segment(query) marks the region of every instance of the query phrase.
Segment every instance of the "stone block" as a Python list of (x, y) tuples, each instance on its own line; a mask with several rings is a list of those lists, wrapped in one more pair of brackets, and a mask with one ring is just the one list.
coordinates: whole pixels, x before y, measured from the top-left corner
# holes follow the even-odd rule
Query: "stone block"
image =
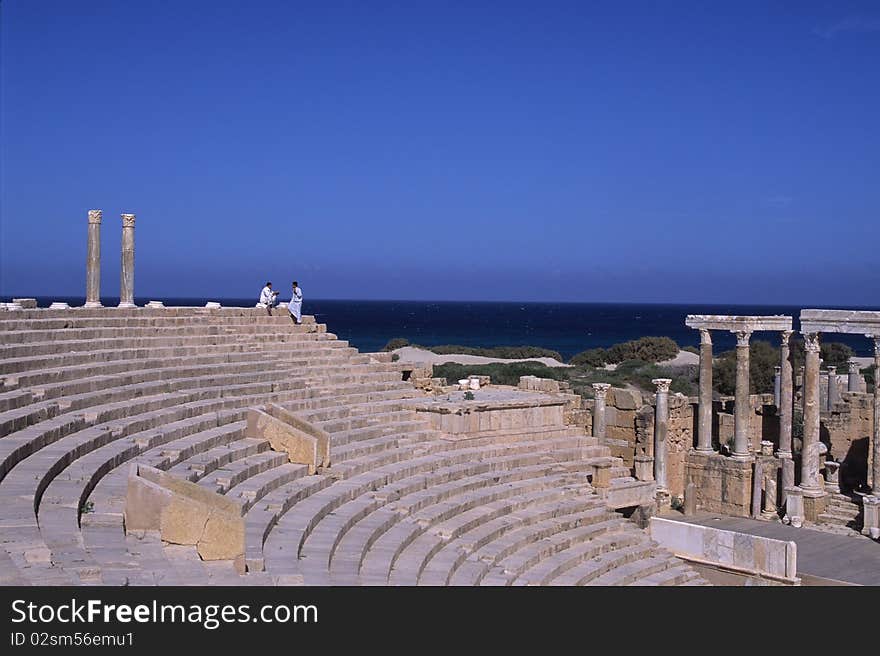
[(287, 454), (289, 462), (309, 465), (309, 474), (313, 474), (317, 471), (318, 463), (318, 444), (316, 438), (296, 430), (291, 426), (260, 410), (252, 408), (248, 410), (246, 437), (264, 439), (268, 441), (274, 451), (283, 452)]
[(22, 309), (37, 309), (37, 302), (35, 298), (13, 298), (12, 302), (21, 306)]
[(796, 563), (797, 555), (795, 542), (778, 540), (657, 517), (651, 517), (649, 524), (649, 533), (651, 538), (680, 558), (738, 572), (767, 577), (793, 585), (800, 585)]
[(245, 530), (242, 505), (199, 485), (146, 465), (132, 465), (129, 474), (124, 513), (126, 532), (158, 531), (162, 540), (171, 544), (194, 545), (203, 560), (232, 560), (244, 567)]
[(872, 495), (863, 497), (863, 526), (862, 533), (870, 537), (875, 540), (880, 540), (880, 496)]
[(637, 410), (642, 404), (641, 393), (630, 390), (615, 388), (609, 389), (609, 399), (608, 403), (621, 410)]

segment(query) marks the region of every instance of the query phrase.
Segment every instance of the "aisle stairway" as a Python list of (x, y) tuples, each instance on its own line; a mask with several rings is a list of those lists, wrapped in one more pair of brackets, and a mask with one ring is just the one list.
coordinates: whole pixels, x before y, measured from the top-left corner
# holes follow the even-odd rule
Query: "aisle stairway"
[[(283, 313), (273, 317), (258, 309), (121, 309), (0, 311), (0, 582), (7, 584), (203, 585), (210, 584), (477, 585), (580, 584), (703, 585), (693, 570), (652, 543), (636, 525), (608, 509), (591, 487), (596, 464), (612, 463), (613, 485), (633, 484), (627, 469), (593, 438), (571, 427), (450, 442), (429, 427), (412, 406), (424, 395), (405, 382), (387, 354), (361, 354), (309, 317), (295, 327)], [(240, 502), (245, 508), (247, 574), (239, 575), (230, 561), (201, 562), (194, 547), (165, 544), (153, 532), (125, 533), (122, 518), (131, 463), (147, 464)], [(245, 433), (247, 408), (275, 402), (331, 435), (332, 466), (313, 473)]]

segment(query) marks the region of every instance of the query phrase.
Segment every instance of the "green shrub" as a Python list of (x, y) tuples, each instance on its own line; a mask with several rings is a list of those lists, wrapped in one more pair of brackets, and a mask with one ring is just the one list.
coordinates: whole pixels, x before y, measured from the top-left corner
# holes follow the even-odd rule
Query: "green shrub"
[(674, 358), (679, 353), (679, 347), (673, 340), (667, 337), (643, 337), (636, 340), (616, 344), (607, 350), (607, 363), (617, 363), (635, 359), (654, 363)]
[[(765, 341), (755, 341), (750, 344), (750, 393), (756, 394), (763, 393), (772, 393), (774, 389), (774, 381), (775, 367), (780, 365), (781, 353), (780, 349)], [(713, 385), (721, 394), (730, 395), (735, 393), (736, 371), (736, 354), (735, 350), (720, 353), (713, 369)]]
[(601, 367), (605, 365), (608, 357), (606, 350), (602, 348), (593, 348), (578, 353), (569, 360), (569, 364), (583, 366), (584, 365), (592, 367)]
[(394, 338), (389, 340), (383, 348), (383, 351), (392, 351), (404, 347), (411, 345), (408, 340), (404, 338)]
[(536, 346), (498, 346), (489, 348), (483, 347), (471, 347), (459, 345), (438, 345), (421, 347), (434, 353), (443, 355), (450, 354), (461, 354), (506, 359), (553, 358), (561, 362), (563, 361), (561, 354), (556, 351)]
[(564, 381), (568, 379), (568, 373), (566, 369), (549, 367), (535, 360), (515, 363), (494, 363), (483, 365), (463, 365), (455, 363), (446, 363), (433, 366), (433, 377), (443, 377), (452, 382), (466, 378), (470, 375), (489, 375), (493, 384), (506, 385), (517, 385), (521, 376), (530, 375)]
[(700, 351), (698, 347), (692, 346), (688, 345), (690, 346), (681, 347), (683, 351), (699, 355)]

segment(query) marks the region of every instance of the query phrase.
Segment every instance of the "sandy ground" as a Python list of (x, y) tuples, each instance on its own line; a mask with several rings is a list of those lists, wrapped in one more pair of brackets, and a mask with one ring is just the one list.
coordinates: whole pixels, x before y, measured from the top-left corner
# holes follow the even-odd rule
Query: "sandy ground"
[[(676, 357), (668, 360), (656, 363), (661, 366), (674, 366), (695, 365), (699, 365), (699, 355), (686, 351), (680, 350)], [(607, 364), (604, 368), (605, 370), (612, 371), (617, 368), (617, 364)]]
[(540, 358), (511, 359), (497, 358), (460, 354), (450, 354), (442, 355), (418, 348), (408, 346), (392, 351), (400, 357), (399, 362), (410, 363), (440, 364), (450, 362), (461, 364), (472, 364), (477, 365), (495, 363), (506, 363), (530, 361), (537, 361), (551, 367), (567, 367), (571, 366), (555, 359), (546, 357)]
[[(448, 354), (442, 355), (418, 348), (408, 346), (392, 351), (399, 356), (401, 362), (414, 364), (421, 363), (440, 364), (450, 362), (461, 364), (474, 364), (507, 363), (529, 361), (537, 361), (551, 367), (566, 367), (571, 366), (555, 359), (546, 357), (540, 358), (512, 359), (495, 358), (461, 354)], [(699, 363), (699, 355), (681, 350), (675, 358), (659, 363), (664, 366), (671, 366), (694, 365)], [(614, 370), (617, 365), (606, 365), (605, 370)]]
[(695, 365), (699, 365), (700, 355), (691, 352), (680, 350), (677, 356), (672, 359), (658, 363), (660, 366), (674, 366)]

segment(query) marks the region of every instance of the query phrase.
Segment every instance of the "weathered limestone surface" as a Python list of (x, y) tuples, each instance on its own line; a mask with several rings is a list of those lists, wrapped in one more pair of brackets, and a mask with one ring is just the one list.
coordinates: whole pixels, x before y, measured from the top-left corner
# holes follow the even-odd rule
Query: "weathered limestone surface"
[(606, 396), (611, 384), (599, 383), (593, 383), (592, 387), (594, 391), (594, 408), (593, 413), (592, 436), (599, 438), (605, 438), (606, 434)]
[(792, 317), (785, 315), (744, 316), (740, 315), (687, 315), (684, 325), (696, 329), (721, 330), (735, 332), (775, 331), (792, 330)]
[(559, 427), (565, 425), (564, 419), (565, 397), (513, 391), (492, 393), (488, 390), (481, 390), (474, 400), (463, 400), (459, 394), (455, 399), (447, 400), (443, 397), (436, 397), (413, 406), (418, 413), (429, 422), (431, 428), (442, 432), (451, 437), (466, 438), (476, 437), (482, 434), (500, 430), (521, 431), (543, 427)]
[(120, 275), (120, 308), (130, 308), (135, 307), (134, 300), (134, 236), (135, 214), (122, 214), (121, 266)]
[(202, 560), (233, 560), (243, 566), (245, 535), (243, 506), (210, 490), (160, 470), (140, 464), (131, 466), (124, 511), (126, 531), (159, 531), (163, 541), (175, 544), (196, 546)]
[(749, 517), (751, 508), (753, 466), (751, 462), (739, 461), (717, 454), (702, 454), (692, 450), (687, 457), (687, 480), (693, 482), (696, 486), (698, 506), (703, 510), (741, 517)]
[(713, 397), (712, 374), (713, 357), (711, 335), (709, 329), (700, 329), (701, 340), (700, 347), (699, 377), (698, 438), (697, 451), (707, 454), (713, 452), (712, 441), (712, 401)]
[(742, 330), (737, 332), (736, 361), (736, 380), (734, 422), (734, 440), (732, 457), (741, 460), (748, 460), (752, 454), (749, 443), (751, 434), (750, 427), (749, 387), (750, 383), (750, 371), (749, 367), (750, 359), (749, 346), (750, 332)]
[(668, 492), (667, 481), (667, 456), (668, 412), (668, 396), (671, 379), (660, 378), (651, 381), (656, 387), (655, 415), (654, 430), (654, 475), (658, 491)]
[(319, 467), (330, 465), (330, 437), (326, 433), (299, 420), (291, 413), (276, 405), (270, 403), (265, 409), (253, 408), (248, 410), (246, 436), (254, 438), (259, 438), (268, 440), (273, 450), (286, 453), (290, 462), (308, 465), (310, 474), (314, 474)]
[(794, 541), (784, 541), (693, 524), (657, 517), (651, 517), (649, 527), (651, 538), (681, 558), (747, 573), (765, 576), (798, 586), (801, 580), (797, 577), (797, 547)]
[(786, 330), (781, 332), (781, 355), (779, 401), (778, 407), (779, 417), (779, 427), (778, 456), (792, 458), (793, 384), (792, 373), (792, 367), (790, 357), (790, 339), (793, 331)]
[(819, 341), (817, 333), (806, 333), (804, 337), (806, 360), (804, 377), (803, 410), (804, 427), (803, 432), (803, 444), (801, 460), (801, 481), (800, 486), (803, 490), (806, 498), (824, 496), (819, 479), (820, 407), (818, 379), (819, 375)]
[(100, 228), (102, 220), (102, 210), (88, 210), (88, 237), (86, 271), (86, 300), (85, 307), (101, 307), (100, 294)]

